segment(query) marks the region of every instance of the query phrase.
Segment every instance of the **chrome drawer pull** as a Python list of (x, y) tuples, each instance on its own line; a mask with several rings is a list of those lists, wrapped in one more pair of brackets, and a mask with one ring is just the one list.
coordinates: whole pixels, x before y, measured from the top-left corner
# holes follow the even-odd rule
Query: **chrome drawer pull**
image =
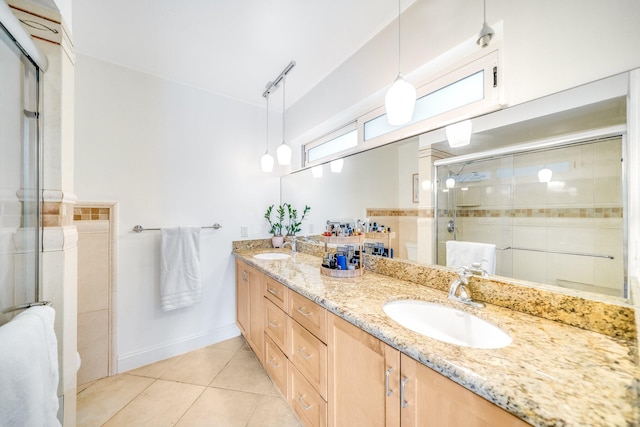
[(269, 359), (269, 364), (275, 368), (279, 368), (280, 365), (274, 362), (277, 360), (274, 358)]
[(400, 407), (405, 408), (407, 407), (409, 403), (405, 399), (405, 385), (408, 381), (410, 377), (404, 377), (401, 382), (400, 398), (401, 402), (402, 402)]
[(297, 400), (298, 400), (304, 410), (306, 411), (310, 409), (311, 409), (312, 405), (310, 404), (305, 403), (303, 399), (303, 395), (300, 395)]
[(297, 350), (300, 355), (306, 360), (310, 359), (312, 356), (303, 351), (304, 349), (304, 347), (302, 347)]
[(270, 324), (268, 325), (274, 328), (276, 328), (280, 327), (280, 325), (274, 321), (273, 320), (269, 320), (268, 324)]
[(393, 368), (391, 367), (387, 369), (385, 375), (385, 382), (386, 396), (392, 396), (393, 392), (394, 391), (390, 390), (389, 383), (390, 379), (390, 375), (393, 370)]
[(311, 315), (313, 313), (309, 312), (305, 312), (302, 306), (298, 308), (297, 307), (297, 311), (301, 314), (307, 317)]
[(268, 288), (268, 292), (274, 295), (279, 296), (280, 294), (279, 290), (278, 290), (274, 288)]

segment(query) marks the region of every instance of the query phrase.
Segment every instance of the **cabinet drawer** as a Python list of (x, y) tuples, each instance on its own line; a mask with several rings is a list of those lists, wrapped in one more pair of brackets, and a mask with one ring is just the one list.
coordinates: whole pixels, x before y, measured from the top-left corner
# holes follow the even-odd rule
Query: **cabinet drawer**
[(269, 376), (285, 398), (287, 396), (288, 362), (286, 356), (268, 336), (265, 336), (265, 369)]
[(326, 343), (326, 309), (306, 298), (294, 292), (289, 292), (290, 297), (289, 312), (290, 317), (294, 319), (322, 341)]
[(271, 301), (278, 307), (282, 310), (286, 312), (287, 310), (286, 304), (287, 300), (288, 289), (287, 287), (271, 278), (267, 277), (266, 282), (265, 297)]
[(273, 303), (269, 300), (265, 299), (265, 331), (267, 334), (283, 352), (286, 351), (286, 346), (288, 333), (287, 332), (289, 328), (288, 321), (289, 318), (285, 312), (280, 309)]
[(293, 409), (305, 426), (314, 427), (327, 426), (327, 403), (308, 382), (300, 372), (290, 362), (289, 369), (290, 378), (289, 387), (289, 404)]
[(326, 401), (327, 397), (327, 346), (295, 321), (291, 320), (291, 335), (290, 339), (291, 343), (288, 354), (290, 362), (296, 366), (309, 382), (320, 394)]

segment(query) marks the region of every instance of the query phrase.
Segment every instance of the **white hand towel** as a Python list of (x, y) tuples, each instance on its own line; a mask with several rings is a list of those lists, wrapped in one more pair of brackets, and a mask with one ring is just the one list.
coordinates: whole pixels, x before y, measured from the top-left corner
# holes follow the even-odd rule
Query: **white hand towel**
[(37, 306), (28, 309), (0, 328), (0, 424), (8, 426), (51, 427), (60, 427), (57, 417), (59, 403), (57, 393), (59, 373), (58, 374), (57, 342), (54, 330), (55, 311), (51, 307)]
[(202, 292), (200, 257), (200, 226), (192, 227), (162, 228), (161, 233), (162, 237), (161, 250), (161, 305), (164, 312), (201, 302)]
[(458, 241), (451, 240), (446, 242), (446, 266), (454, 268), (465, 267), (470, 267), (474, 263), (480, 263), (482, 268), (489, 274), (495, 274), (496, 264), (496, 245), (483, 243)]

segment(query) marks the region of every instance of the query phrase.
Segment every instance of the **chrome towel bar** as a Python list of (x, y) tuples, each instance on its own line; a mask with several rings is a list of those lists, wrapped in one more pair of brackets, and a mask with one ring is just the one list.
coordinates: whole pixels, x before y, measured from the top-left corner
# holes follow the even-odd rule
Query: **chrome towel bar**
[(598, 254), (575, 252), (560, 251), (537, 249), (527, 248), (513, 247), (510, 246), (502, 248), (497, 248), (497, 250), (513, 250), (528, 251), (548, 253), (568, 255), (583, 256), (589, 257), (604, 258), (613, 260), (614, 258), (613, 256), (604, 254)]
[[(137, 233), (140, 233), (144, 231), (158, 231), (162, 229), (158, 228), (145, 228), (141, 225), (137, 225), (133, 227), (133, 231)], [(204, 226), (200, 228), (205, 229), (214, 229), (216, 230), (222, 228), (222, 227), (219, 223), (215, 223), (211, 226)]]

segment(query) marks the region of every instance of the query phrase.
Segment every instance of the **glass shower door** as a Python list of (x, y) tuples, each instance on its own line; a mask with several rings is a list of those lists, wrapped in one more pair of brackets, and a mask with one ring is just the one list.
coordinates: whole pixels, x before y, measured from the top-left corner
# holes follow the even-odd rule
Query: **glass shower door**
[[(39, 300), (39, 262), (41, 242), (40, 234), (39, 135), (38, 117), (39, 105), (39, 71), (24, 54), (0, 25), (0, 119), (0, 311), (13, 306)], [(0, 324), (6, 322), (15, 312), (0, 316)]]

